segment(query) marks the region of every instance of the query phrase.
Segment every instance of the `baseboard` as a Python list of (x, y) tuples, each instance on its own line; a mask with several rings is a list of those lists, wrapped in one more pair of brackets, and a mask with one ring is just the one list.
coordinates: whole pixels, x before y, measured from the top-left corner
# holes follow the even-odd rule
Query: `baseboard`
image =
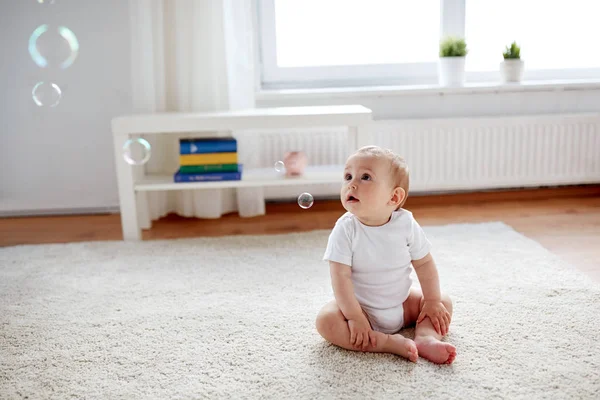
[(116, 214), (120, 212), (119, 206), (112, 206), (108, 207), (101, 207), (79, 208), (58, 209), (32, 210), (20, 210), (0, 211), (0, 218), (13, 217), (23, 217), (46, 216), (75, 215), (93, 215)]

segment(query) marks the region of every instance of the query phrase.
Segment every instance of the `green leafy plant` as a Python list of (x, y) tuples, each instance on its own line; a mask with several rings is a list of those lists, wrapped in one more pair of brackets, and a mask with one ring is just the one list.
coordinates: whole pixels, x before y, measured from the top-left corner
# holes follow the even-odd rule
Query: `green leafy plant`
[(520, 59), (520, 48), (514, 40), (510, 46), (506, 46), (505, 50), (503, 54), (504, 59)]
[(459, 37), (449, 36), (440, 41), (439, 56), (442, 57), (463, 57), (467, 55), (468, 51), (466, 44), (465, 39)]

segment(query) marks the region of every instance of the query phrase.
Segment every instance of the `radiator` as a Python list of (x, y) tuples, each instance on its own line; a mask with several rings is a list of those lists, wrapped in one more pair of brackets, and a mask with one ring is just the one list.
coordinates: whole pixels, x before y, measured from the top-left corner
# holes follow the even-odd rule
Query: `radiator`
[[(374, 121), (368, 128), (372, 136), (372, 143), (395, 151), (406, 159), (411, 173), (411, 192), (465, 191), (510, 188), (569, 185), (600, 183), (600, 114), (547, 115), (500, 117)], [(289, 150), (305, 150), (312, 165), (343, 164), (350, 150), (347, 134), (343, 128), (317, 131), (297, 131), (263, 132), (253, 139), (261, 142), (259, 154), (254, 154), (254, 165), (269, 167)], [(295, 195), (297, 191), (307, 191), (319, 196), (333, 196), (339, 194), (339, 184), (327, 185), (312, 185), (306, 188), (268, 188), (265, 194), (267, 199), (286, 198)]]

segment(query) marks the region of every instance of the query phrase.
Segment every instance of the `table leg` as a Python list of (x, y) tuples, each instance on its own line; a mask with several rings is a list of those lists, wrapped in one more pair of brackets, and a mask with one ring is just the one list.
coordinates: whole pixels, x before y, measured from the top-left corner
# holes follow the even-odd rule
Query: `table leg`
[(134, 189), (134, 166), (128, 164), (123, 158), (122, 147), (129, 138), (127, 134), (116, 134), (113, 136), (114, 144), (114, 152), (116, 167), (121, 219), (123, 238), (125, 240), (141, 240), (141, 231), (137, 214), (136, 193)]

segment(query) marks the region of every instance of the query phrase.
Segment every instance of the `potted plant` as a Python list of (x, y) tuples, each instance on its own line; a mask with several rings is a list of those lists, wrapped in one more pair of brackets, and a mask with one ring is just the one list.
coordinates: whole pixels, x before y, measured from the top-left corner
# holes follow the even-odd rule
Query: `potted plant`
[(438, 71), (439, 84), (442, 86), (462, 86), (465, 81), (465, 61), (468, 51), (466, 45), (465, 39), (460, 37), (448, 36), (440, 41)]
[(504, 62), (503, 60), (500, 64), (500, 70), (503, 82), (520, 82), (522, 79), (524, 71), (524, 62), (520, 58), (520, 48), (514, 40), (510, 46), (506, 46), (505, 50), (503, 53)]

